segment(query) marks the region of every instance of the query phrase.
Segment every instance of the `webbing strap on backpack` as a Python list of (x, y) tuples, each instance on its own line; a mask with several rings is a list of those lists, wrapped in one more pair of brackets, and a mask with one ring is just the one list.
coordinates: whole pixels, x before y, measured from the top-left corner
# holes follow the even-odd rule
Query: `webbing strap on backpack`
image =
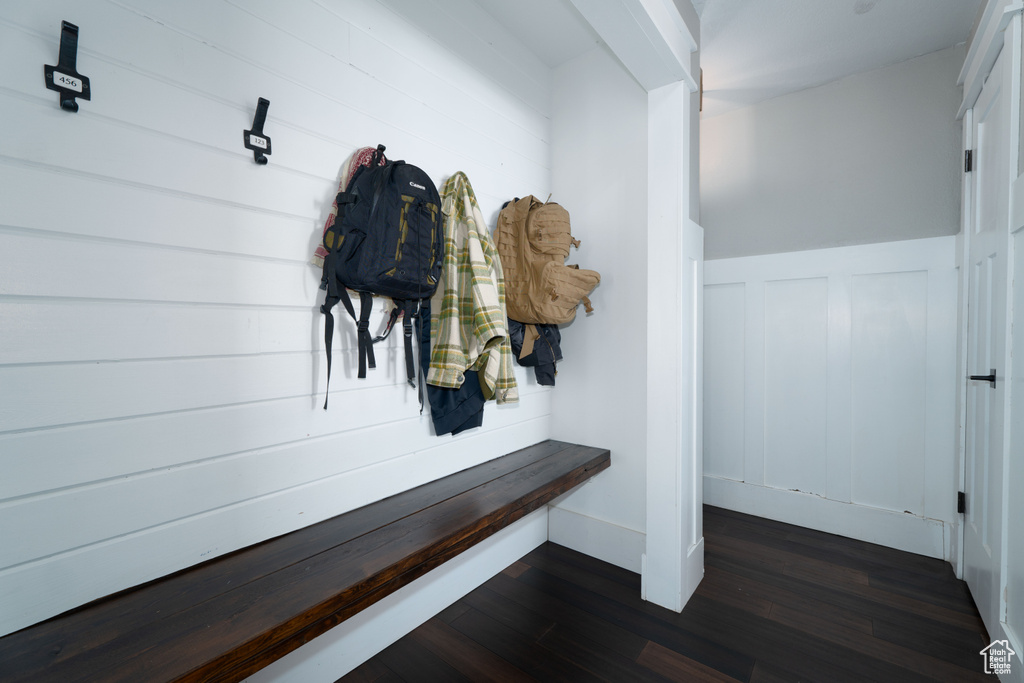
[[(369, 317), (372, 310), (372, 294), (360, 291), (360, 315), (356, 317), (353, 304), (345, 288), (341, 287), (335, 297), (329, 293), (321, 310), (326, 316), (325, 329), (325, 343), (327, 358), (327, 392), (328, 394), (332, 362), (332, 347), (334, 324), (334, 319), (330, 309), (340, 300), (350, 315), (357, 323), (357, 340), (359, 352), (359, 364), (357, 377), (365, 379), (367, 367), (375, 370), (375, 358), (372, 345), (384, 340), (388, 337), (401, 310), (397, 307), (393, 309), (384, 332), (375, 338), (370, 338), (369, 327)], [(406, 343), (407, 357), (407, 371), (410, 363), (409, 356), (409, 339)], [(324, 408), (326, 411), (328, 402), (326, 396)]]
[(412, 351), (412, 341), (413, 337), (412, 324), (412, 320), (415, 313), (416, 303), (413, 301), (396, 301), (396, 306), (401, 306), (403, 313), (403, 327), (407, 380), (410, 386), (414, 385), (415, 372), (414, 367)]
[[(354, 308), (346, 290), (343, 286), (339, 287), (331, 272), (331, 276), (327, 281), (327, 292), (324, 303), (320, 309), (325, 316), (325, 347), (327, 359), (327, 382), (325, 390), (325, 399), (324, 410), (327, 410), (329, 391), (329, 387), (332, 365), (332, 347), (334, 331), (334, 318), (331, 311), (336, 304), (341, 301), (351, 316), (356, 319)], [(330, 268), (332, 253), (325, 261), (325, 278)], [(362, 352), (362, 340), (360, 336), (360, 351)], [(365, 369), (361, 369), (362, 376), (365, 376)], [(363, 361), (362, 353), (359, 361)]]
[(396, 306), (395, 311), (401, 308), (403, 313), (403, 327), (407, 381), (410, 387), (416, 387), (421, 414), (424, 406), (423, 373), (421, 364), (418, 373), (415, 366), (413, 352), (413, 342), (414, 338), (413, 327), (413, 321), (420, 313), (422, 306), (421, 301), (412, 300), (395, 301)]

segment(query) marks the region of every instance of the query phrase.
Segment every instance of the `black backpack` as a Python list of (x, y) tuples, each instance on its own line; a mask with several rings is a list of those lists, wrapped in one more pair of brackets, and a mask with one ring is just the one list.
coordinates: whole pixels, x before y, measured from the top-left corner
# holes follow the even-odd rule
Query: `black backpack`
[[(373, 344), (387, 338), (399, 313), (403, 314), (407, 378), (411, 386), (416, 386), (412, 347), (412, 319), (418, 312), (420, 302), (434, 293), (440, 277), (444, 244), (440, 196), (434, 184), (424, 171), (403, 161), (389, 161), (379, 166), (385, 147), (379, 144), (370, 166), (359, 166), (345, 190), (337, 195), (338, 216), (322, 237), (326, 251), (321, 286), (327, 293), (321, 310), (326, 316), (325, 334), (328, 386), (330, 378), (334, 321), (331, 310), (340, 300), (357, 325), (359, 359), (358, 378), (365, 378), (367, 366), (375, 368)], [(391, 297), (396, 304), (384, 333), (374, 339), (368, 330), (373, 294)], [(360, 292), (360, 313), (357, 317), (346, 287)]]

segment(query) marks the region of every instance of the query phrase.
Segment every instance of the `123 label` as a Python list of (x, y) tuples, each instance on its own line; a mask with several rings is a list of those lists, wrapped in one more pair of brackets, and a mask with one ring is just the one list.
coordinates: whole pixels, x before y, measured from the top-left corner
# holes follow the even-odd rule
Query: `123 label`
[(57, 71), (53, 71), (53, 80), (55, 85), (69, 90), (73, 90), (80, 93), (83, 92), (82, 80), (78, 79)]
[(267, 141), (265, 138), (254, 135), (250, 135), (249, 140), (251, 146), (266, 150), (268, 146)]

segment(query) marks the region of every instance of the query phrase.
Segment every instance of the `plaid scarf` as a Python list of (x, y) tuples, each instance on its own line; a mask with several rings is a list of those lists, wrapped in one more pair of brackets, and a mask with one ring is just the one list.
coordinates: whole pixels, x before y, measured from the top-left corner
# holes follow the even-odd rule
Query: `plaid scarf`
[[(345, 191), (355, 172), (360, 166), (371, 166), (373, 153), (377, 151), (375, 147), (365, 147), (356, 150), (346, 161), (339, 176), (339, 186), (330, 212), (325, 223), (323, 234), (334, 224), (338, 214), (337, 201), (337, 195)], [(311, 262), (321, 269), (324, 264), (324, 260), (328, 253), (322, 239), (316, 248)], [(384, 165), (386, 159), (382, 153), (379, 165)]]

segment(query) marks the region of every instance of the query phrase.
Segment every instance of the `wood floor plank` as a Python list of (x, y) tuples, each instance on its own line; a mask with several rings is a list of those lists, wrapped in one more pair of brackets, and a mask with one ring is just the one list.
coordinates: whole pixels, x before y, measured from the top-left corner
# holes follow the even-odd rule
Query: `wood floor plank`
[(689, 681), (693, 680), (706, 681), (710, 683), (733, 683), (738, 680), (653, 642), (648, 644), (637, 659), (637, 663), (651, 670), (672, 681)]
[(519, 608), (536, 612), (543, 615), (558, 624), (570, 629), (610, 650), (634, 660), (648, 643), (646, 639), (632, 632), (567, 603), (558, 597), (541, 591), (523, 582), (511, 580), (500, 575), (484, 584), (484, 590), (492, 590), (514, 602)]
[(452, 627), (438, 620), (433, 619), (414, 630), (409, 636), (413, 641), (421, 644), (472, 681), (492, 681), (496, 683), (527, 683), (537, 680), (477, 643), (468, 640)]
[(502, 571), (503, 573), (513, 578), (516, 578), (531, 567), (523, 561), (517, 561)]
[(341, 683), (342, 679), (348, 683), (376, 683), (390, 676), (396, 678), (395, 674), (383, 663), (379, 657), (374, 657), (359, 666), (343, 678), (335, 683)]
[(438, 683), (472, 683), (472, 679), (468, 678), (414, 639), (410, 638), (403, 638), (378, 654), (379, 660), (404, 681), (429, 680)]
[(986, 676), (975, 667), (972, 671), (971, 664), (977, 665), (978, 658), (976, 653), (981, 648), (968, 646), (969, 641), (959, 641), (957, 648), (962, 652), (975, 652), (973, 660), (952, 663), (925, 652), (919, 647), (905, 647), (879, 638), (874, 634), (869, 634), (841, 626), (828, 619), (814, 614), (776, 605), (770, 617), (773, 621), (793, 627), (803, 632), (849, 648), (863, 655), (889, 663), (943, 681), (982, 681)]
[[(672, 681), (778, 683), (809, 681), (862, 683), (982, 681), (980, 650), (986, 644), (984, 630), (967, 590), (943, 563), (870, 544), (729, 511), (705, 508), (705, 577), (683, 612), (678, 614), (639, 600), (639, 576), (557, 545), (544, 544), (477, 589), (487, 593), (454, 620), (458, 632), (541, 680), (635, 680), (653, 676)], [(533, 614), (525, 618), (502, 615), (502, 611), (519, 609)], [(540, 624), (553, 624), (541, 634)], [(534, 660), (550, 656), (548, 664)]]
[(636, 595), (633, 603), (626, 603), (577, 586), (570, 580), (550, 574), (535, 567), (524, 574), (520, 579), (539, 590), (556, 595), (567, 602), (604, 620), (613, 623), (642, 637), (660, 644), (739, 680), (746, 680), (753, 665), (753, 658), (723, 643), (727, 639), (717, 640), (709, 639), (706, 633), (676, 628), (673, 622), (675, 613), (642, 601)]
[[(723, 572), (712, 572), (706, 575), (696, 589), (696, 594), (701, 595), (709, 599), (721, 602), (750, 612), (758, 616), (767, 617), (770, 613), (773, 602), (762, 595), (755, 594), (746, 587), (734, 581), (723, 580)], [(869, 621), (866, 629), (871, 630)]]
[(469, 609), (469, 607), (463, 600), (459, 600), (440, 612), (435, 618), (445, 623), (449, 623)]
[(711, 554), (705, 554), (705, 567), (712, 567), (765, 582), (792, 592), (799, 593), (869, 617), (899, 619), (905, 612), (910, 612), (922, 618), (968, 629), (973, 628), (978, 622), (976, 617), (954, 610), (947, 609), (887, 592), (870, 586), (848, 586), (844, 591), (835, 591), (833, 586), (823, 585), (811, 579), (798, 579), (788, 576), (761, 572), (725, 558)]
[(871, 618), (844, 607), (839, 607), (831, 603), (809, 596), (804, 592), (783, 588), (752, 578), (738, 575), (717, 567), (707, 571), (703, 582), (711, 586), (722, 585), (724, 590), (736, 589), (746, 595), (750, 595), (769, 603), (769, 609), (758, 616), (768, 617), (772, 605), (784, 605), (799, 610), (824, 616), (844, 626), (870, 634), (872, 630)]
[(762, 661), (758, 661), (755, 666), (749, 683), (806, 683), (814, 680), (791, 672), (782, 667), (775, 666)]
[(909, 671), (884, 661), (863, 656), (845, 645), (833, 643), (817, 634), (809, 634), (772, 620), (753, 617), (747, 613), (693, 597), (680, 617), (679, 627), (690, 630), (699, 630), (715, 642), (727, 642), (756, 661), (764, 661), (813, 680), (859, 683), (866, 681), (933, 681), (929, 677)]
[(568, 661), (558, 653), (554, 652), (483, 614), (472, 609), (453, 622), (452, 626), (466, 636), (528, 674), (541, 681), (565, 681), (598, 682), (600, 678)]
[(981, 660), (979, 651), (988, 644), (980, 633), (943, 624), (918, 620), (910, 617), (898, 621), (879, 619), (873, 620), (874, 627), (873, 634), (876, 639), (900, 645), (958, 665), (968, 669), (976, 667)]
[(721, 509), (705, 506), (705, 533), (709, 526), (717, 536), (717, 528), (724, 525), (724, 535), (745, 539), (810, 557), (824, 560), (869, 572), (880, 567), (901, 566), (925, 576), (949, 576), (949, 565), (942, 561), (858, 540)]
[(870, 585), (883, 590), (917, 600), (928, 602), (934, 605), (972, 615), (977, 611), (965, 583), (957, 580), (952, 575), (939, 577), (926, 577), (910, 571), (896, 568), (888, 568), (870, 572)]
[(524, 562), (529, 562), (531, 557), (549, 558), (568, 566), (573, 567), (584, 573), (612, 581), (625, 587), (634, 594), (640, 590), (640, 575), (634, 572), (597, 559), (554, 543), (541, 545), (525, 557)]
[(606, 681), (629, 683), (642, 681), (652, 683), (673, 683), (673, 679), (667, 678), (655, 671), (642, 667), (634, 660), (607, 649), (569, 629), (556, 626), (540, 640), (541, 644), (576, 664), (577, 666)]
[(465, 596), (463, 600), (469, 607), (489, 616), (496, 621), (530, 639), (538, 640), (555, 625), (555, 621), (535, 611), (530, 610), (516, 609), (515, 603), (507, 598), (486, 588), (482, 590), (476, 590)]

